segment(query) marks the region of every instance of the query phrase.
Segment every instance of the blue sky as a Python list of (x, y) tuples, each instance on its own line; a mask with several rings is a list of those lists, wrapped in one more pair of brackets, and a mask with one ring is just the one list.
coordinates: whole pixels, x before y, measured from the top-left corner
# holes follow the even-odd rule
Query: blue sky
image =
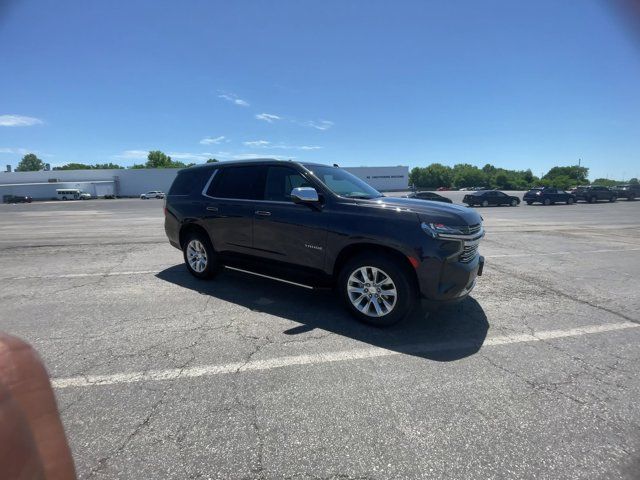
[(0, 165), (16, 165), (25, 151), (33, 151), (53, 165), (71, 162), (115, 162), (126, 165), (142, 161), (148, 149), (160, 149), (183, 161), (202, 161), (210, 156), (223, 159), (263, 156), (356, 165), (426, 165), (433, 162), (491, 164), (508, 168), (530, 168), (538, 175), (552, 166), (578, 163), (591, 167), (591, 177), (640, 177), (640, 43), (605, 1), (585, 0), (519, 2), (509, 1), (230, 1), (41, 1), (23, 0), (0, 4)]

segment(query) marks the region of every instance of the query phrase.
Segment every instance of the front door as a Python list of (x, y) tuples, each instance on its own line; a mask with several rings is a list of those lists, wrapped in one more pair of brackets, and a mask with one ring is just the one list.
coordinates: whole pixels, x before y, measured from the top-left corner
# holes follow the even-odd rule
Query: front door
[(288, 166), (267, 166), (264, 195), (262, 200), (256, 204), (253, 231), (253, 249), (264, 258), (319, 270), (324, 267), (327, 234), (326, 225), (326, 217), (320, 209), (293, 203), (289, 194), (293, 188), (304, 186), (315, 186), (297, 170)]

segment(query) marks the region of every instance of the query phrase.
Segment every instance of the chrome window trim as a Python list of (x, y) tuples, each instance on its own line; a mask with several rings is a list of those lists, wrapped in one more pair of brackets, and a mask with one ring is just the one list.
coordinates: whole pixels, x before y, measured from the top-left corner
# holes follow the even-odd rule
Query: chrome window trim
[[(299, 205), (292, 201), (280, 201), (252, 199), (247, 199), (231, 197), (215, 197), (211, 196), (206, 193), (220, 168), (215, 168), (214, 171), (202, 190), (201, 195), (210, 199), (220, 201), (233, 201), (267, 203), (272, 204), (295, 205)], [(293, 168), (289, 167), (298, 173), (302, 174), (303, 173)], [(319, 190), (314, 186), (313, 189)]]
[(215, 168), (209, 179), (206, 183), (201, 193), (204, 196), (210, 198), (215, 198), (206, 194), (207, 191), (210, 186), (211, 183), (218, 172), (220, 168)]

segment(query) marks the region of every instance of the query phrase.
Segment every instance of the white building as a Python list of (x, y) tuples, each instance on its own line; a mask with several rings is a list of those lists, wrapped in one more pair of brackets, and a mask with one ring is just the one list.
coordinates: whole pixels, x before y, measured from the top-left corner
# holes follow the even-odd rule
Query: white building
[[(0, 198), (5, 195), (29, 195), (36, 199), (51, 199), (56, 197), (55, 189), (66, 188), (75, 188), (83, 190), (95, 196), (101, 196), (109, 194), (126, 197), (138, 196), (147, 191), (155, 190), (168, 191), (179, 169), (106, 169), (104, 170), (64, 170), (29, 172), (0, 172)], [(408, 178), (409, 170), (407, 166), (400, 166), (388, 167), (345, 167), (344, 169), (352, 173), (365, 181), (375, 188), (381, 190), (405, 190), (408, 186)]]

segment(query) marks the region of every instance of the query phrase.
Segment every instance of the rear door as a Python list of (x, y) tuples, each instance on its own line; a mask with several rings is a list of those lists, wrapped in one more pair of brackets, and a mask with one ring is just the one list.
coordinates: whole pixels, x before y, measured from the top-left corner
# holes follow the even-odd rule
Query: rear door
[(319, 270), (324, 267), (327, 234), (326, 225), (326, 217), (320, 209), (293, 203), (290, 194), (292, 189), (298, 187), (316, 187), (313, 181), (295, 168), (284, 165), (272, 165), (267, 167), (264, 193), (261, 201), (256, 203), (253, 231), (253, 246), (264, 258)]
[(203, 197), (203, 222), (210, 235), (215, 249), (221, 253), (236, 253), (254, 255), (253, 245), (253, 221), (256, 208), (256, 201), (261, 197), (264, 186), (265, 167), (261, 165), (243, 165), (235, 166), (221, 167), (217, 169), (206, 187)]

